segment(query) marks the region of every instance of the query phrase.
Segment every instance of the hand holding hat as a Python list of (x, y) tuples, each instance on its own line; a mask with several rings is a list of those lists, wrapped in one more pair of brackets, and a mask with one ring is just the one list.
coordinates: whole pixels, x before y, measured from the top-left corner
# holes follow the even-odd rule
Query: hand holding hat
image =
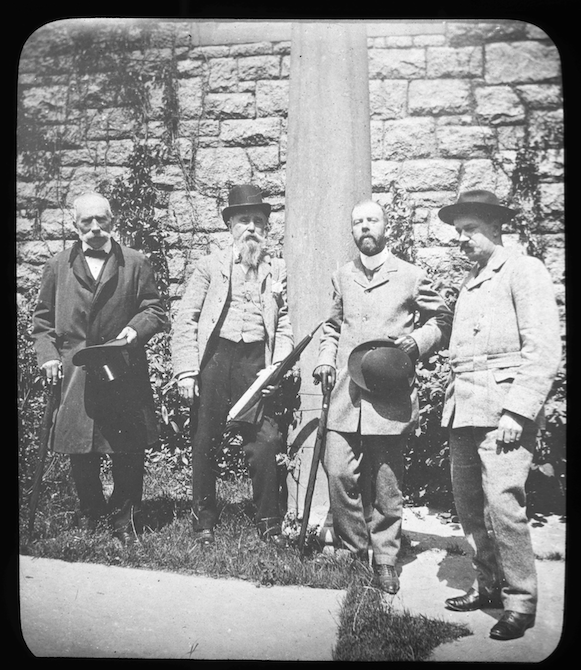
[(348, 373), (355, 384), (367, 392), (377, 395), (388, 396), (405, 392), (408, 394), (413, 384), (414, 372), (414, 365), (410, 357), (396, 342), (399, 341), (409, 347), (410, 343), (406, 342), (408, 335), (401, 338), (395, 338), (381, 339), (365, 342), (355, 347), (349, 356), (348, 363)]

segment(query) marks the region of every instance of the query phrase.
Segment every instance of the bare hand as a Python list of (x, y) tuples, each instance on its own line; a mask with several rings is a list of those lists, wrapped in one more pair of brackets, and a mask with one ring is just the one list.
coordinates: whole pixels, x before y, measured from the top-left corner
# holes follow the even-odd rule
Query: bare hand
[(314, 383), (317, 384), (321, 383), (324, 396), (334, 388), (336, 381), (336, 371), (334, 367), (329, 365), (319, 365), (313, 372)]
[(394, 340), (394, 344), (411, 358), (414, 363), (419, 357), (419, 349), (417, 344), (415, 340), (412, 336), (408, 335), (399, 337)]
[(137, 333), (132, 327), (126, 326), (119, 334), (115, 339), (121, 339), (126, 338), (128, 346), (137, 338)]
[(62, 364), (60, 360), (50, 360), (43, 364), (41, 368), (45, 373), (46, 377), (46, 381), (50, 384), (56, 384), (63, 376), (62, 368)]
[(190, 405), (193, 404), (194, 398), (199, 396), (199, 385), (197, 376), (182, 378), (177, 383), (179, 396)]
[(501, 443), (511, 448), (516, 447), (520, 440), (526, 419), (519, 415), (511, 412), (505, 411), (502, 415), (500, 419), (497, 431), (497, 442)]
[[(261, 395), (264, 397), (268, 397), (274, 394), (278, 387), (278, 385), (268, 385), (261, 390)], [(266, 367), (264, 371), (260, 371), (257, 376), (261, 374), (266, 371), (270, 373), (274, 371), (278, 366), (277, 364), (272, 364)]]

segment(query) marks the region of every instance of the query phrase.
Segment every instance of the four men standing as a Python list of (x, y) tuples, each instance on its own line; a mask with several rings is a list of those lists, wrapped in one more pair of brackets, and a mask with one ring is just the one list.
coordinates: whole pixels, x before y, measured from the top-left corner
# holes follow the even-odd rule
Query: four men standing
[[(464, 612), (488, 606), (504, 606), (504, 615), (490, 632), (495, 639), (519, 638), (534, 623), (537, 594), (534, 562), (526, 516), (524, 490), (544, 405), (559, 365), (561, 352), (558, 316), (549, 275), (540, 260), (508, 253), (502, 245), (501, 225), (515, 214), (487, 190), (462, 193), (457, 203), (439, 210), (440, 218), (458, 229), (462, 248), (475, 264), (461, 286), (450, 341), (451, 380), (447, 390), (442, 423), (449, 428), (454, 497), (462, 526), (474, 550), (475, 582), (466, 595), (446, 600), (447, 608)], [(393, 256), (387, 247), (385, 213), (378, 203), (363, 200), (353, 207), (350, 226), (360, 255), (333, 274), (333, 302), (323, 329), (315, 378), (331, 396), (324, 461), (336, 534), (342, 546), (366, 561), (370, 547), (380, 588), (394, 595), (400, 587), (396, 566), (401, 539), (403, 456), (406, 440), (418, 421), (418, 401), (414, 378), (414, 363), (449, 343), (452, 315), (422, 270)], [(167, 324), (148, 259), (111, 239), (112, 217), (107, 199), (93, 192), (75, 200), (75, 218), (80, 240), (46, 263), (34, 318), (33, 335), (39, 363), (51, 383), (62, 380), (60, 404), (53, 432), (54, 450), (69, 454), (82, 517), (89, 528), (108, 512), (99, 477), (101, 454), (112, 454), (115, 489), (110, 501), (114, 532), (125, 544), (131, 540), (130, 514), (140, 506), (143, 480), (143, 449), (157, 438), (144, 344)], [(233, 237), (229, 247), (201, 258), (187, 286), (172, 331), (172, 361), (180, 395), (192, 408), (194, 535), (204, 545), (213, 543), (217, 520), (215, 453), (221, 442), (228, 412), (264, 368), (282, 361), (294, 347), (286, 294), (285, 261), (268, 255), (265, 246), (270, 208), (254, 185), (234, 186), (222, 215)], [(271, 386), (264, 391), (266, 404), (240, 425), (253, 489), (259, 536), (282, 546), (280, 484), (276, 455), (284, 448), (268, 402)], [(75, 353), (88, 346), (102, 344), (125, 337), (130, 370), (124, 393), (133, 410), (127, 413), (102, 383), (72, 361)]]

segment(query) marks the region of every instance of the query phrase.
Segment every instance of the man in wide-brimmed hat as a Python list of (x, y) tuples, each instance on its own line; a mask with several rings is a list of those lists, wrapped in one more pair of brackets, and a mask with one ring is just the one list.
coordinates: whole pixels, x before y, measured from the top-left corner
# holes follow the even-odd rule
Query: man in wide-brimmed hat
[[(221, 442), (229, 410), (250, 386), (261, 370), (284, 359), (293, 347), (292, 330), (288, 314), (286, 287), (286, 269), (284, 260), (269, 256), (265, 247), (271, 208), (262, 198), (261, 191), (255, 185), (243, 184), (230, 189), (228, 204), (221, 214), (232, 235), (231, 244), (224, 249), (204, 257), (198, 262), (188, 283), (173, 326), (172, 341), (173, 366), (181, 397), (192, 406), (192, 422), (197, 424), (192, 443), (194, 539), (203, 545), (214, 543), (218, 514), (216, 496), (216, 451)], [(282, 439), (270, 407), (265, 403), (264, 413), (248, 423), (243, 433), (245, 454), (253, 487), (257, 529), (261, 538), (282, 545), (281, 518), (280, 474), (276, 456), (282, 449)]]
[(551, 278), (541, 260), (506, 250), (502, 242), (502, 225), (517, 215), (516, 211), (501, 204), (494, 193), (484, 190), (461, 192), (457, 202), (439, 210), (440, 218), (458, 230), (460, 247), (474, 264), (461, 286), (456, 306), (450, 345), (451, 379), (446, 393), (442, 425), (449, 428), (452, 477), (455, 504), (466, 536), (474, 551), (475, 582), (467, 593), (447, 600), (446, 607), (456, 611), (467, 611), (488, 607), (504, 607), (503, 615), (490, 631), (491, 638), (505, 640), (520, 637), (534, 624), (537, 601), (537, 588), (534, 558), (527, 522), (525, 484), (532, 461), (538, 427), (543, 425), (543, 407), (559, 367), (561, 352), (559, 320)]
[[(73, 216), (80, 240), (49, 260), (44, 269), (36, 308), (33, 317), (33, 340), (39, 363), (51, 383), (60, 382), (60, 401), (52, 433), (54, 452), (69, 454), (72, 474), (79, 500), (78, 524), (89, 532), (95, 530), (100, 522), (110, 518), (116, 538), (125, 544), (135, 542), (136, 516), (141, 503), (144, 469), (144, 450), (158, 441), (157, 424), (144, 346), (154, 334), (166, 328), (167, 319), (156, 285), (152, 267), (144, 255), (115, 241), (113, 237), (114, 220), (108, 200), (101, 194), (90, 192), (79, 196), (73, 203)], [(108, 350), (114, 358), (122, 348), (128, 362), (127, 371), (122, 382), (110, 384), (99, 376), (98, 368), (91, 365), (93, 351), (102, 351), (105, 362)], [(105, 500), (100, 478), (102, 457), (106, 454), (111, 456), (114, 490), (109, 500)], [(122, 347), (101, 345), (117, 338)]]
[(399, 578), (396, 566), (401, 542), (403, 455), (408, 436), (417, 424), (419, 412), (412, 362), (446, 345), (453, 316), (443, 300), (434, 290), (426, 273), (413, 265), (395, 257), (387, 247), (385, 212), (379, 203), (366, 200), (356, 204), (351, 213), (351, 230), (359, 253), (355, 259), (342, 266), (332, 277), (333, 299), (330, 314), (323, 327), (318, 362), (313, 374), (316, 381), (322, 382), (324, 391), (332, 388), (324, 463), (329, 483), (330, 504), (335, 533), (342, 546), (366, 561), (369, 547), (373, 549), (373, 560), (379, 586), (392, 595), (399, 590)]

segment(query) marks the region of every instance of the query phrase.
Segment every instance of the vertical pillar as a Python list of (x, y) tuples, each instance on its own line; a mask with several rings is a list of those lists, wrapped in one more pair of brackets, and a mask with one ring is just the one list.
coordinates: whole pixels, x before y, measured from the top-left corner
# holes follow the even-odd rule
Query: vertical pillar
[[(367, 40), (365, 23), (351, 23), (297, 22), (292, 29), (286, 184), (284, 255), (288, 269), (289, 310), (297, 342), (328, 315), (332, 297), (331, 274), (353, 256), (355, 250), (350, 228), (350, 211), (356, 200), (371, 197), (371, 163)], [(294, 478), (289, 478), (289, 508), (302, 513), (322, 399), (321, 388), (313, 384), (312, 372), (316, 364), (320, 330), (301, 357), (300, 422), (289, 434), (289, 442), (300, 454), (300, 467)], [(309, 522), (322, 523), (328, 510), (327, 480), (320, 466)]]

